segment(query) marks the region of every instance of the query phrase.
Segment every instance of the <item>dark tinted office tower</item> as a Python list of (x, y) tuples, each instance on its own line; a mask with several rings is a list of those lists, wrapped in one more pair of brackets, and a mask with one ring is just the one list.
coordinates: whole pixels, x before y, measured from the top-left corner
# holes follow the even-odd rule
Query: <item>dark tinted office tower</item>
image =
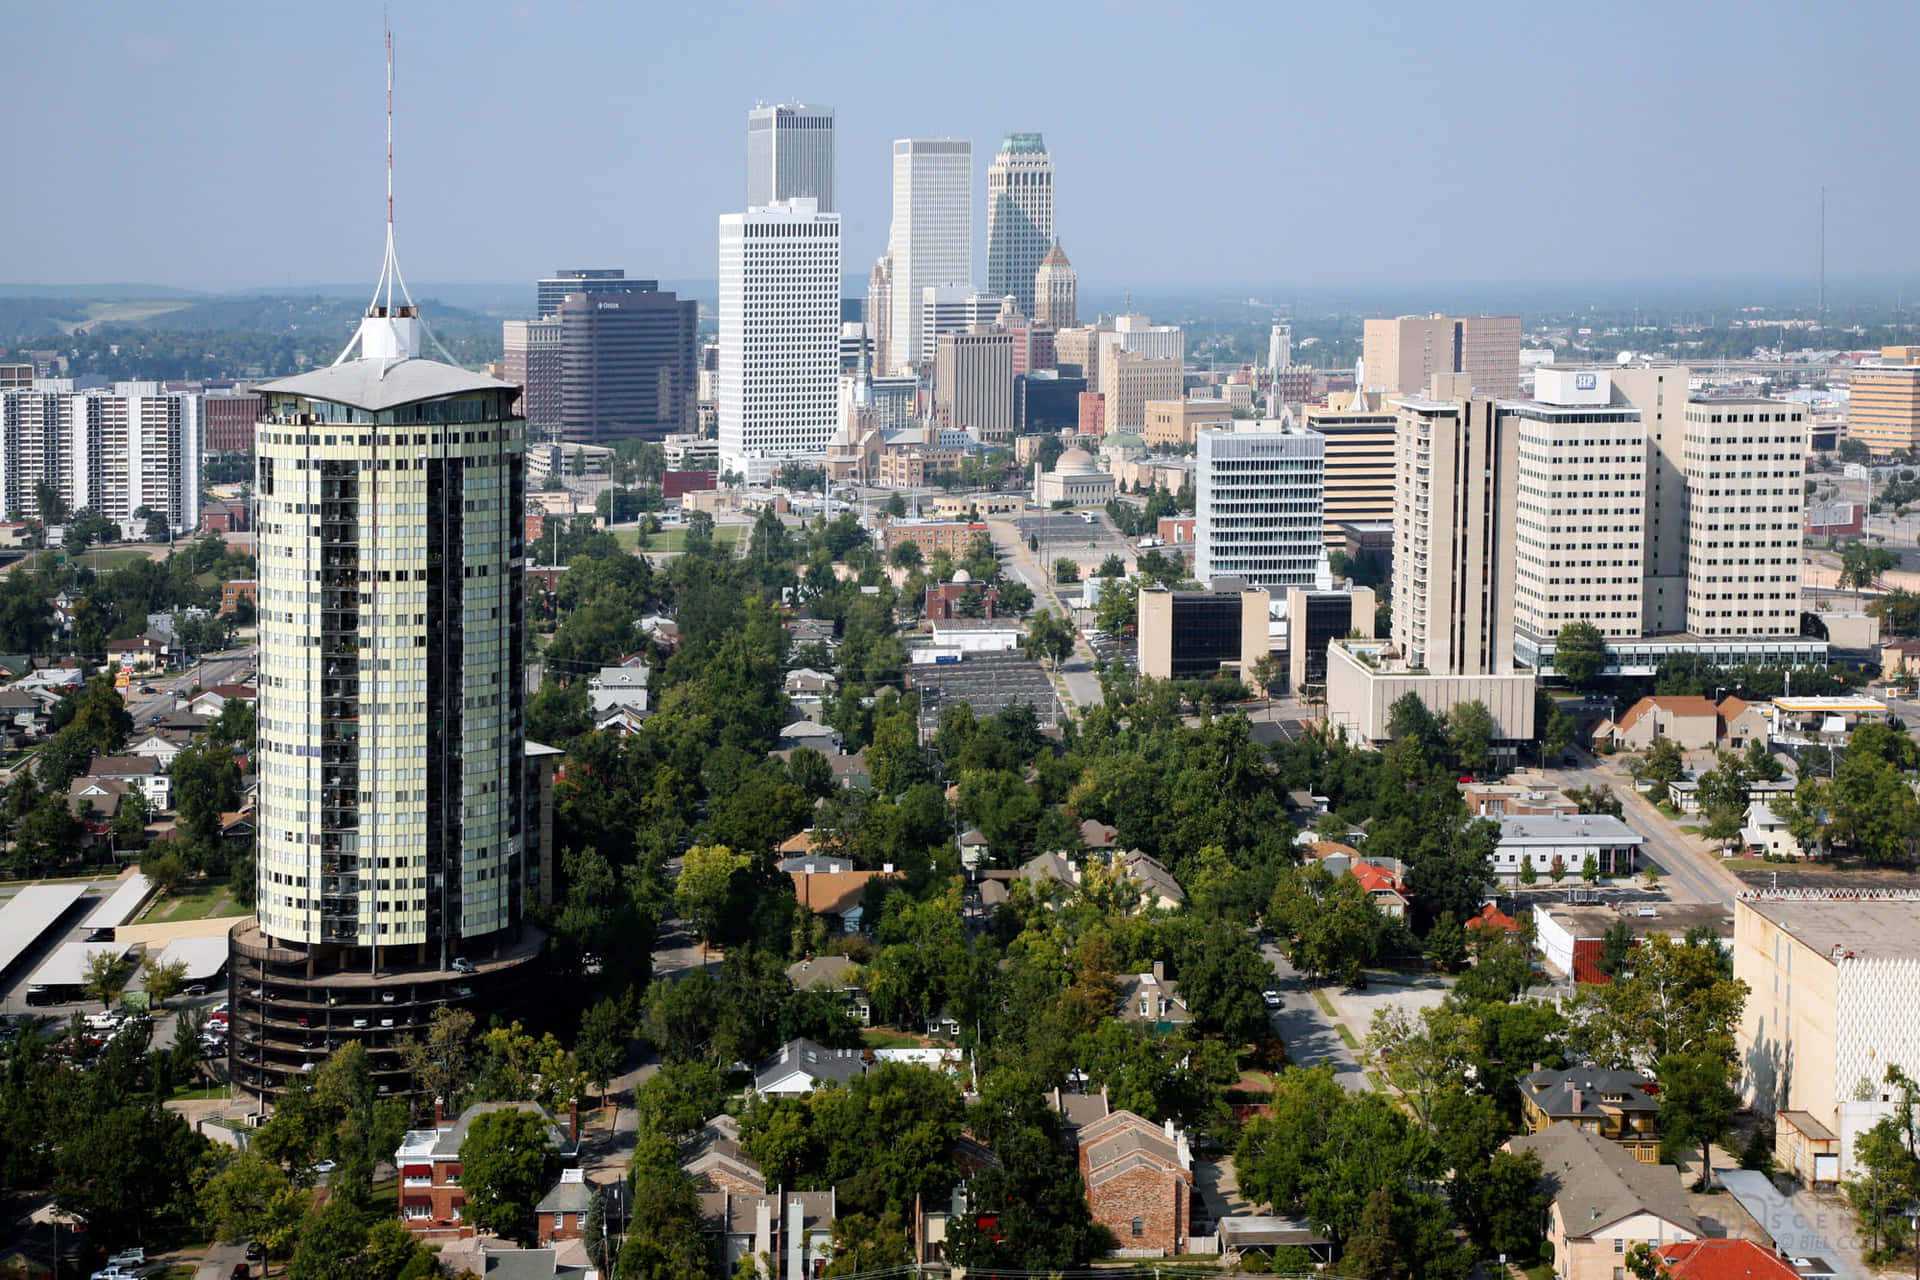
[(1084, 377), (1047, 376), (1030, 373), (1014, 378), (1016, 434), (1048, 432), (1077, 428), (1079, 419), (1079, 396), (1088, 388)]
[(563, 299), (570, 293), (585, 293), (632, 288), (652, 289), (657, 287), (657, 281), (626, 279), (624, 269), (558, 269), (552, 276), (536, 282), (536, 315), (542, 317), (556, 315)]
[(561, 427), (567, 442), (604, 444), (631, 438), (658, 440), (668, 434), (690, 430), (695, 422), (697, 303), (658, 291), (650, 282), (633, 282), (625, 289), (570, 294), (561, 305)]

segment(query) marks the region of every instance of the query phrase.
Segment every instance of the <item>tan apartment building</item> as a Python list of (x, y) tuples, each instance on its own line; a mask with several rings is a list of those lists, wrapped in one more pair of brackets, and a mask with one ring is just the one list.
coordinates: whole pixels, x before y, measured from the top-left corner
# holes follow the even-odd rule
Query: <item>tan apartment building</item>
[(1099, 388), (1104, 401), (1104, 434), (1137, 433), (1144, 428), (1146, 403), (1155, 400), (1171, 400), (1180, 397), (1182, 381), (1182, 362), (1179, 358), (1146, 356), (1128, 350), (1109, 350), (1100, 357)]
[(1515, 590), (1511, 566), (1515, 531), (1518, 457), (1515, 432), (1504, 427), (1493, 400), (1469, 393), (1472, 379), (1466, 374), (1439, 374), (1428, 393), (1391, 400), (1397, 413), (1396, 480), (1392, 630), (1394, 646), (1407, 666), (1446, 676), (1503, 674), (1512, 670)]
[(997, 331), (938, 333), (935, 343), (933, 405), (935, 423), (945, 429), (973, 428), (982, 443), (1001, 443), (1011, 438), (1014, 430), (1014, 335)]
[(1363, 327), (1364, 390), (1376, 390), (1392, 395), (1417, 393), (1426, 388), (1435, 374), (1462, 373), (1469, 375), (1473, 395), (1510, 399), (1519, 395), (1519, 353), (1521, 330), (1519, 317), (1452, 317), (1437, 313), (1428, 315), (1365, 319)]
[(1394, 518), (1396, 475), (1396, 414), (1379, 394), (1357, 397), (1357, 403), (1342, 408), (1311, 406), (1302, 411), (1303, 428), (1325, 437), (1324, 528), (1328, 547), (1345, 547), (1347, 523), (1391, 522)]
[(1056, 367), (1071, 366), (1079, 368), (1090, 389), (1099, 387), (1100, 359), (1100, 335), (1111, 330), (1110, 323), (1058, 329), (1054, 337)]
[(1647, 438), (1637, 408), (1612, 405), (1609, 375), (1605, 371), (1543, 368), (1536, 372), (1536, 399), (1502, 403), (1497, 410), (1517, 449), (1513, 581), (1515, 626), (1535, 639), (1552, 641), (1567, 622), (1589, 621), (1609, 640), (1637, 640), (1643, 634), (1642, 570)]
[(1887, 347), (1882, 350), (1881, 364), (1858, 366), (1852, 374), (1847, 412), (1847, 436), (1865, 443), (1876, 456), (1900, 455), (1920, 446), (1920, 347)]
[(1148, 400), (1144, 405), (1143, 440), (1149, 448), (1192, 446), (1199, 428), (1206, 425), (1229, 423), (1233, 420), (1232, 404), (1221, 399)]
[(1690, 401), (1685, 410), (1684, 462), (1687, 500), (1687, 632), (1700, 637), (1799, 636), (1800, 628), (1806, 429), (1805, 406), (1766, 399)]
[(875, 481), (882, 488), (921, 488), (933, 484), (935, 475), (944, 471), (958, 471), (966, 455), (960, 450), (917, 447), (892, 449), (884, 449), (879, 453)]
[(1326, 695), (1327, 719), (1350, 739), (1382, 745), (1390, 740), (1391, 705), (1405, 694), (1414, 694), (1435, 717), (1445, 717), (1454, 706), (1477, 701), (1487, 708), (1494, 721), (1496, 767), (1513, 767), (1516, 755), (1513, 744), (1535, 737), (1535, 679), (1531, 671), (1445, 675), (1415, 667), (1398, 657), (1399, 650), (1388, 640), (1342, 640), (1331, 641), (1327, 649)]
[(1832, 1166), (1796, 1173), (1828, 1182), (1851, 1173), (1853, 1142), (1895, 1106), (1885, 1082), (1888, 1068), (1896, 1065), (1913, 1077), (1920, 1071), (1920, 914), (1920, 896), (1903, 890), (1870, 896), (1865, 892), (1744, 897), (1736, 901), (1733, 949), (1734, 976), (1750, 989), (1736, 1037), (1746, 1099), (1758, 1112), (1775, 1114), (1783, 1158), (1789, 1147), (1835, 1157)]

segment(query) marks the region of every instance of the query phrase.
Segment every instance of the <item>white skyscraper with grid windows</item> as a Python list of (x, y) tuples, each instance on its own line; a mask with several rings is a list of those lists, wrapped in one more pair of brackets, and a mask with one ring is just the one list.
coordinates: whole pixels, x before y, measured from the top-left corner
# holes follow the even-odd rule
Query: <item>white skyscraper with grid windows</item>
[(799, 104), (760, 105), (749, 111), (747, 207), (758, 208), (797, 198), (813, 198), (823, 213), (834, 210), (834, 144), (835, 118), (832, 108)]
[(897, 139), (893, 146), (893, 206), (890, 247), (893, 262), (891, 332), (887, 346), (893, 372), (912, 373), (923, 352), (921, 307), (916, 304), (928, 286), (962, 284), (972, 282), (972, 143), (964, 139)]
[(765, 477), (772, 459), (822, 456), (837, 427), (837, 394), (840, 358), (841, 227), (839, 215), (821, 211), (813, 198), (800, 198), (723, 216), (719, 220), (719, 302), (718, 437), (723, 469), (736, 471), (751, 482)]

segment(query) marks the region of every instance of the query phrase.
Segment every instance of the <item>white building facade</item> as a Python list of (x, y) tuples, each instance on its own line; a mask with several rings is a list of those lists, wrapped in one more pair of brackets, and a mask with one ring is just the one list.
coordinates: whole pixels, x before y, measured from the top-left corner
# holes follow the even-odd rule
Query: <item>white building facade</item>
[(812, 199), (795, 199), (781, 204), (721, 216), (719, 224), (718, 391), (718, 438), (723, 468), (746, 473), (765, 470), (749, 460), (822, 456), (837, 427), (837, 395), (840, 361), (840, 220), (837, 214), (820, 212)]
[(44, 518), (38, 498), (43, 485), (53, 490), (71, 512), (91, 511), (131, 532), (143, 530), (144, 522), (132, 514), (143, 507), (163, 516), (173, 534), (189, 534), (200, 524), (201, 464), (204, 452), (203, 397), (197, 393), (165, 393), (156, 382), (121, 382), (109, 388), (74, 391), (70, 380), (40, 380), (30, 389), (0, 393), (0, 518)]
[(1005, 297), (964, 284), (929, 285), (921, 291), (921, 361), (934, 360), (940, 335), (995, 327)]
[(988, 171), (987, 256), (987, 285), (989, 293), (1014, 296), (1022, 317), (1035, 317), (1035, 277), (1052, 244), (1054, 218), (1054, 177), (1052, 163), (1040, 133), (1009, 133)]
[(1501, 401), (1496, 412), (1516, 440), (1518, 458), (1514, 539), (1514, 624), (1536, 639), (1553, 640), (1566, 622), (1590, 621), (1607, 640), (1637, 640), (1643, 632), (1642, 583), (1647, 436), (1637, 408), (1612, 405), (1608, 373), (1594, 370), (1540, 369), (1533, 401)]
[(1701, 637), (1799, 636), (1806, 442), (1805, 407), (1781, 400), (1691, 400), (1685, 410), (1684, 468), (1688, 509), (1687, 544), (1687, 631)]
[(922, 312), (918, 303), (928, 285), (963, 284), (974, 280), (972, 261), (972, 143), (964, 139), (899, 139), (894, 142), (892, 220), (889, 247), (893, 265), (891, 331), (887, 344), (892, 373), (910, 373), (931, 349), (921, 338)]
[(831, 108), (798, 104), (758, 105), (749, 112), (747, 206), (755, 209), (798, 198), (812, 198), (821, 212), (834, 211), (834, 146), (835, 116)]
[(1317, 433), (1288, 429), (1280, 419), (1236, 423), (1234, 430), (1202, 429), (1196, 433), (1196, 577), (1203, 582), (1228, 575), (1265, 588), (1324, 585), (1326, 575), (1323, 528), (1324, 502), (1325, 440)]

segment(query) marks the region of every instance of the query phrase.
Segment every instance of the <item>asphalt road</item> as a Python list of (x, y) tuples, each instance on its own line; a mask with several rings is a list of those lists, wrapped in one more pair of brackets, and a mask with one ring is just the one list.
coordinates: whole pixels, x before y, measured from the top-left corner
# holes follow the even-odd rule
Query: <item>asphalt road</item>
[(1625, 818), (1633, 829), (1645, 837), (1641, 859), (1654, 861), (1661, 874), (1663, 887), (1672, 901), (1693, 903), (1730, 902), (1745, 886), (1720, 863), (1720, 859), (1639, 795), (1629, 780), (1595, 763), (1583, 767), (1558, 771), (1554, 779), (1562, 788), (1596, 786), (1611, 790), (1623, 800)]
[(1265, 943), (1261, 949), (1273, 970), (1284, 1002), (1278, 1010), (1269, 1010), (1269, 1018), (1295, 1066), (1310, 1067), (1325, 1063), (1331, 1065), (1337, 1081), (1350, 1092), (1360, 1092), (1371, 1088), (1366, 1075), (1330, 1020), (1318, 1006), (1307, 983), (1273, 944)]
[[(1072, 611), (1061, 600), (1039, 558), (1030, 548), (1014, 522), (996, 519), (987, 522), (998, 551), (1007, 559), (1011, 573), (1034, 593), (1036, 604), (1050, 607), (1071, 623)], [(1077, 635), (1074, 651), (1061, 663), (1055, 683), (1063, 687), (1074, 711), (1101, 703), (1103, 695), (1099, 679), (1092, 669), (1093, 654), (1084, 637)]]
[[(126, 701), (137, 731), (145, 730), (176, 709), (177, 701), (197, 685), (203, 689), (226, 683), (237, 683), (252, 669), (254, 662), (253, 649), (243, 648), (203, 657), (200, 662), (177, 673), (136, 682), (127, 690)], [(154, 694), (142, 694), (137, 691), (143, 683), (155, 689)]]

